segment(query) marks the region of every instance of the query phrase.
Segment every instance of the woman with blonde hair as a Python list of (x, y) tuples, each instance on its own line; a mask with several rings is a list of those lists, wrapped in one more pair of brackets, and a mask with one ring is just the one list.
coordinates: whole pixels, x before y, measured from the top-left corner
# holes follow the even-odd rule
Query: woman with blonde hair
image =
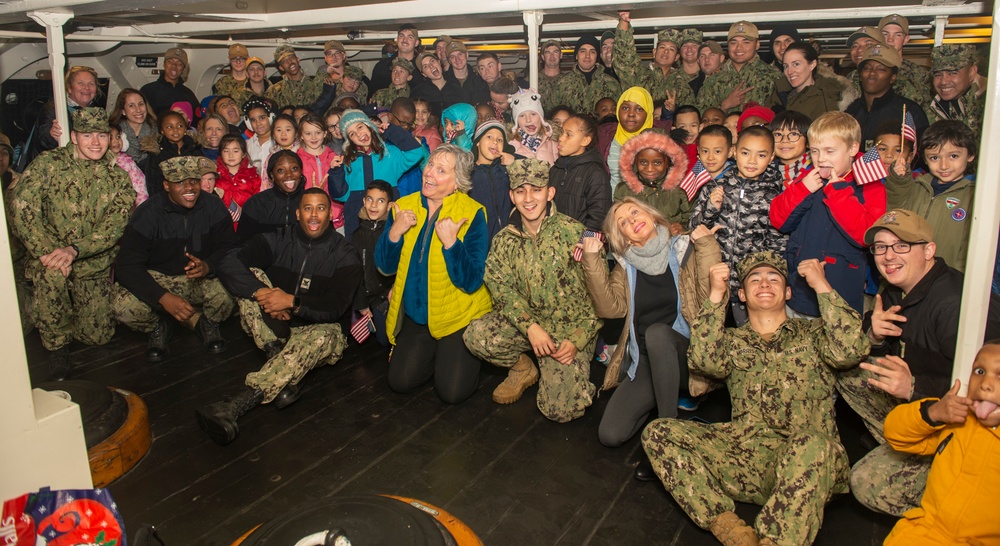
[[(688, 235), (671, 236), (668, 221), (652, 206), (634, 197), (628, 197), (613, 204), (605, 219), (604, 232), (619, 266), (609, 273), (607, 262), (600, 255), (601, 241), (593, 237), (584, 238), (582, 263), (588, 288), (599, 316), (603, 318), (626, 318), (626, 325), (608, 364), (603, 389), (617, 388), (609, 401), (599, 427), (599, 438), (602, 444), (611, 447), (622, 445), (642, 429), (654, 408), (660, 418), (677, 416), (679, 395), (682, 389), (696, 396), (710, 390), (708, 381), (689, 373), (686, 359), (690, 330), (689, 323), (695, 319), (708, 293), (708, 268), (721, 260), (721, 252), (711, 230), (702, 225)], [(648, 481), (657, 480), (645, 456), (634, 474), (637, 479)]]

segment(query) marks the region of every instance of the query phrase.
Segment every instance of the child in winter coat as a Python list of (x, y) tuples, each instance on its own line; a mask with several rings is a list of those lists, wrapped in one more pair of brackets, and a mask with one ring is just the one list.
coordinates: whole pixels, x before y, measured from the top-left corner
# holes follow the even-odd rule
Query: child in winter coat
[(353, 233), (352, 244), (360, 255), (364, 271), (363, 302), (355, 305), (365, 305), (359, 310), (362, 315), (371, 315), (375, 329), (375, 333), (379, 343), (385, 347), (389, 346), (388, 336), (385, 330), (385, 322), (388, 309), (388, 295), (393, 285), (395, 277), (382, 275), (375, 265), (374, 254), (377, 243), (383, 232), (392, 202), (393, 188), (384, 180), (374, 180), (367, 185), (364, 197), (364, 207), (359, 211), (360, 225)]
[(454, 144), (467, 151), (472, 151), (472, 140), (469, 135), (473, 134), (477, 123), (478, 117), (475, 109), (472, 105), (464, 103), (457, 103), (443, 110), (441, 118), (444, 130), (444, 142)]
[(430, 103), (425, 99), (413, 99), (415, 110), (415, 125), (412, 134), (419, 142), (422, 138), (430, 153), (433, 152), (437, 146), (443, 143), (442, 130), (437, 118), (432, 112)]
[(810, 156), (808, 152), (808, 140), (807, 136), (811, 120), (806, 115), (796, 111), (789, 110), (777, 114), (769, 126), (775, 141), (775, 155), (774, 164), (781, 171), (785, 188), (797, 181), (802, 174), (811, 167)]
[(273, 185), (267, 172), (266, 166), (270, 163), (271, 156), (278, 151), (283, 150), (289, 150), (297, 152), (299, 148), (298, 133), (298, 125), (293, 116), (282, 114), (277, 116), (272, 124), (271, 135), (272, 144), (271, 149), (262, 165), (261, 179), (262, 179), (261, 191), (271, 188)]
[(558, 144), (559, 157), (551, 168), (549, 174), (549, 184), (557, 190), (553, 201), (557, 211), (571, 217), (584, 224), (587, 230), (601, 231), (605, 217), (612, 204), (612, 194), (609, 181), (610, 177), (604, 166), (604, 160), (597, 147), (597, 124), (591, 116), (583, 115), (572, 115), (563, 122)]
[(333, 165), (329, 172), (328, 188), (331, 198), (344, 203), (345, 232), (349, 238), (358, 225), (358, 214), (363, 205), (363, 199), (367, 183), (373, 180), (385, 180), (395, 190), (400, 176), (420, 161), (425, 156), (421, 146), (407, 131), (396, 125), (383, 123), (381, 129), (361, 110), (345, 110), (340, 122), (341, 130), (349, 142), (345, 145), (342, 165)]
[(514, 162), (513, 149), (506, 141), (507, 135), (503, 123), (496, 120), (489, 120), (478, 127), (474, 134), (474, 144), (473, 153), (476, 161), (472, 171), (472, 188), (467, 194), (485, 207), (490, 240), (507, 225), (513, 207), (510, 196), (510, 182), (506, 166)]
[[(303, 175), (306, 181), (305, 189), (316, 187), (320, 188), (329, 193), (327, 181), (330, 168), (336, 165), (342, 164), (342, 158), (325, 145), (325, 141), (327, 133), (322, 119), (317, 114), (309, 113), (301, 118), (298, 129), (298, 134), (300, 145), (297, 153), (303, 162)], [(335, 229), (342, 232), (344, 224), (343, 205), (335, 202), (330, 205), (331, 220)]]
[(234, 223), (234, 229), (238, 228), (238, 222), (242, 213), (242, 208), (248, 199), (260, 191), (261, 178), (256, 169), (250, 165), (245, 142), (240, 136), (228, 134), (220, 140), (220, 156), (217, 161), (217, 170), (216, 189), (222, 189), (222, 199), (229, 211)]
[(150, 154), (145, 171), (147, 194), (151, 196), (164, 192), (163, 183), (164, 177), (159, 163), (172, 158), (182, 156), (201, 156), (200, 147), (194, 139), (187, 134), (187, 125), (182, 115), (176, 112), (168, 111), (159, 119), (160, 131), (160, 137), (148, 137), (142, 141), (142, 149)]
[(129, 141), (123, 138), (120, 129), (115, 126), (111, 126), (110, 148), (115, 157), (117, 165), (128, 173), (133, 187), (137, 194), (134, 208), (149, 198), (146, 186), (145, 176), (131, 157), (126, 153), (129, 146)]
[(507, 99), (510, 104), (516, 132), (514, 137), (510, 142), (518, 155), (527, 158), (538, 158), (552, 165), (559, 158), (558, 143), (552, 138), (553, 130), (550, 124), (544, 120), (544, 113), (541, 102), (541, 95), (533, 88), (519, 90)]
[(690, 206), (685, 193), (679, 186), (685, 175), (687, 169), (688, 157), (682, 147), (669, 136), (655, 129), (650, 129), (628, 140), (622, 148), (619, 160), (619, 170), (623, 179), (615, 190), (614, 196), (617, 201), (627, 197), (636, 197), (654, 207), (670, 222), (672, 234), (680, 233), (687, 224), (691, 214)]

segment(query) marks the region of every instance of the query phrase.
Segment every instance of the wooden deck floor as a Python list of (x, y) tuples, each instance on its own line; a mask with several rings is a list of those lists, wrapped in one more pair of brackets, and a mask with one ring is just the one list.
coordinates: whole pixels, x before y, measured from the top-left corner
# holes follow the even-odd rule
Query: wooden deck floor
[[(109, 488), (123, 513), (130, 536), (141, 522), (155, 525), (168, 545), (227, 545), (251, 528), (286, 510), (338, 495), (385, 493), (418, 498), (450, 511), (477, 532), (486, 545), (575, 545), (716, 544), (710, 534), (695, 527), (659, 483), (641, 483), (631, 477), (641, 448), (637, 438), (617, 449), (602, 447), (595, 434), (608, 397), (599, 398), (583, 418), (564, 425), (544, 420), (534, 405), (535, 387), (513, 406), (498, 406), (488, 396), (505, 375), (497, 369), (484, 365), (479, 392), (461, 406), (441, 404), (430, 386), (413, 395), (396, 395), (386, 386), (386, 352), (373, 342), (350, 348), (340, 364), (312, 371), (303, 382), (302, 399), (284, 410), (260, 406), (240, 420), (241, 436), (226, 448), (215, 445), (198, 429), (193, 414), (196, 406), (217, 400), (240, 386), (246, 373), (258, 369), (265, 359), (233, 319), (222, 325), (229, 351), (216, 357), (205, 355), (192, 332), (176, 331), (170, 360), (158, 366), (147, 365), (143, 356), (147, 338), (121, 327), (111, 343), (101, 348), (73, 347), (78, 366), (72, 376), (130, 390), (140, 395), (149, 407), (154, 442), (148, 456)], [(816, 545), (880, 544), (895, 520), (868, 512), (848, 495), (835, 499), (828, 507)], [(857, 437), (862, 427), (856, 417), (840, 407), (841, 434), (853, 461), (860, 456)], [(726, 391), (716, 391), (695, 415), (713, 421), (729, 419)], [(45, 353), (35, 332), (26, 338), (32, 380), (43, 381)], [(757, 507), (740, 505), (737, 512), (752, 519)], [(595, 366), (595, 382), (602, 371)]]

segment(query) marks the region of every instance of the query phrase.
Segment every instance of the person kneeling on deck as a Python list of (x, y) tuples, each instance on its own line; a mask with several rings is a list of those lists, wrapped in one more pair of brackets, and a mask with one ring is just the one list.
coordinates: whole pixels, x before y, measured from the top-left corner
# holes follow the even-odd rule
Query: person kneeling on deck
[(602, 324), (589, 297), (581, 265), (573, 259), (574, 249), (585, 229), (582, 224), (556, 211), (553, 201), (556, 189), (548, 184), (549, 163), (536, 159), (520, 159), (507, 168), (510, 179), (510, 196), (516, 208), (508, 225), (495, 236), (487, 259), (484, 280), (494, 301), (494, 310), (471, 323), (462, 337), (472, 354), (495, 365), (510, 368), (507, 378), (494, 390), (493, 401), (502, 404), (514, 403), (539, 377), (539, 372), (526, 352), (533, 350), (542, 371), (536, 406), (549, 420), (565, 422), (581, 417), (592, 402), (596, 387), (589, 381), (589, 366), (598, 331)]
[(150, 334), (146, 357), (149, 362), (161, 363), (169, 352), (168, 344), (173, 328), (173, 319), (195, 330), (202, 339), (205, 351), (212, 355), (224, 352), (226, 347), (217, 324), (229, 317), (235, 306), (234, 300), (213, 274), (219, 260), (237, 244), (229, 212), (215, 195), (202, 195), (201, 176), (217, 169), (214, 162), (203, 157), (184, 156), (161, 162), (160, 167), (164, 174), (164, 193), (156, 194), (137, 208), (122, 237), (116, 267), (117, 288), (111, 309), (117, 321), (135, 330)]
[[(788, 319), (785, 306), (792, 293), (787, 283), (787, 263), (771, 251), (752, 254), (738, 264), (739, 298), (746, 303), (750, 322), (739, 328), (724, 328), (729, 268), (724, 262), (710, 267), (710, 294), (692, 328), (688, 361), (690, 371), (725, 380), (731, 396), (733, 421), (709, 425), (674, 419), (658, 419), (645, 428), (642, 442), (655, 471), (669, 492), (698, 526), (710, 530), (724, 545), (811, 544), (821, 526), (825, 504), (837, 493), (848, 493), (849, 466), (846, 452), (839, 440), (833, 405), (837, 370), (856, 366), (869, 351), (869, 341), (861, 332), (861, 317), (831, 288), (818, 259), (804, 260), (797, 271), (818, 295), (820, 320)], [(734, 500), (763, 505), (752, 529), (734, 513)]]
[(220, 268), (219, 275), (223, 282), (238, 298), (243, 327), (266, 354), (268, 360), (261, 369), (246, 376), (246, 387), (228, 402), (220, 402), (200, 408), (196, 413), (199, 425), (217, 444), (224, 445), (234, 440), (239, 433), (237, 419), (258, 404), (273, 402), (279, 410), (293, 403), (299, 396), (297, 385), (310, 370), (321, 364), (335, 364), (348, 344), (342, 329), (349, 321), (353, 302), (363, 277), (363, 270), (355, 250), (331, 225), (329, 196), (320, 188), (310, 188), (303, 192), (296, 214), (299, 224), (277, 232), (255, 235), (241, 251), (230, 253)]

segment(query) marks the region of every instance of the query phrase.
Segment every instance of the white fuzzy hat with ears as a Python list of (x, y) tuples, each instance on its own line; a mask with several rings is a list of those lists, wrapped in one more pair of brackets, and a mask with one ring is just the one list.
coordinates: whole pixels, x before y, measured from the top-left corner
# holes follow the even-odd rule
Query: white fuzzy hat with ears
[(514, 94), (508, 96), (508, 101), (511, 106), (512, 116), (515, 125), (517, 125), (518, 117), (522, 112), (529, 111), (533, 111), (537, 112), (543, 121), (543, 125), (547, 128), (550, 126), (545, 121), (545, 116), (541, 101), (541, 94), (533, 88), (520, 89)]

